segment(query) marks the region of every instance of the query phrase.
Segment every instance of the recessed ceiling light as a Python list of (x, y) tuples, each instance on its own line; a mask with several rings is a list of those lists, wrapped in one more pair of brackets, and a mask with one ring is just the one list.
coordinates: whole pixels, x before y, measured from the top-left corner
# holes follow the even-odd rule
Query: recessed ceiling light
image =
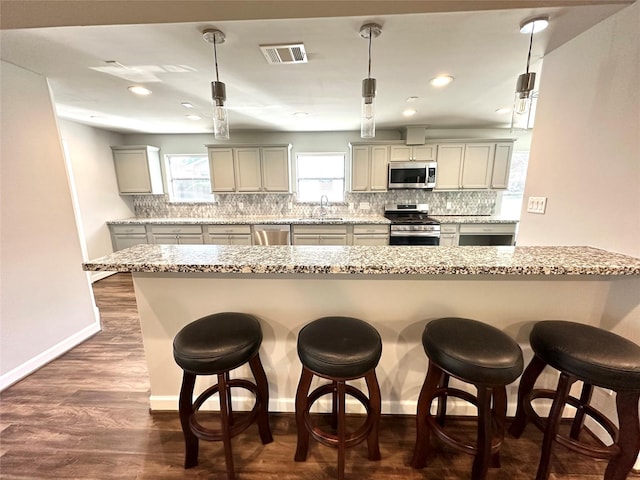
[(408, 117), (415, 115), (418, 112), (414, 109), (406, 109), (402, 112), (403, 116)]
[(454, 77), (449, 75), (438, 75), (430, 80), (430, 84), (435, 87), (442, 87), (447, 85), (451, 83), (454, 79)]
[(137, 95), (145, 96), (149, 95), (153, 92), (152, 91), (142, 86), (131, 86), (127, 88), (130, 90), (129, 91)]
[(201, 116), (193, 114), (188, 114), (190, 115), (186, 115), (186, 119), (187, 118), (191, 120), (201, 120), (202, 118)]
[(419, 97), (415, 96), (411, 96), (406, 99), (407, 104), (408, 103), (412, 103), (417, 101)]
[(522, 23), (520, 27), (520, 33), (526, 34), (537, 33), (542, 31), (546, 29), (549, 23), (548, 17), (537, 17), (528, 20)]
[(182, 102), (181, 105), (186, 108), (194, 108), (194, 105), (188, 102)]
[(512, 110), (512, 109), (507, 107), (503, 107), (495, 110), (495, 113), (502, 114), (506, 114), (511, 112)]
[(292, 116), (300, 118), (306, 117), (310, 114), (306, 112), (296, 112), (292, 114), (294, 115)]

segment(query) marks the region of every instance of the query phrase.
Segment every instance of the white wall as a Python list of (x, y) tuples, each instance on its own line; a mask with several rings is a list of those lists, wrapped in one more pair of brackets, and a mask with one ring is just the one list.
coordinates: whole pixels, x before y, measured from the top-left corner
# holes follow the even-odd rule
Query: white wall
[[(582, 34), (544, 58), (544, 68), (525, 190), (525, 197), (518, 239), (519, 245), (588, 245), (640, 257), (640, 96), (638, 92), (640, 60), (640, 2), (636, 2)], [(629, 280), (613, 282), (599, 326), (640, 344), (640, 277)], [(600, 390), (594, 393), (594, 405), (615, 419), (614, 397)], [(548, 197), (546, 214), (538, 215), (525, 212), (527, 196), (544, 196)], [(635, 467), (640, 469), (640, 457)]]
[(4, 388), (99, 331), (99, 321), (87, 273), (82, 271), (82, 253), (72, 205), (64, 158), (47, 81), (41, 76), (2, 61), (1, 66), (1, 126), (2, 138), (0, 168), (1, 173), (0, 216), (1, 225), (0, 280), (0, 389)]
[(131, 197), (119, 195), (112, 154), (110, 146), (123, 144), (123, 135), (64, 120), (58, 120), (61, 136), (66, 145), (73, 176), (77, 197), (83, 235), (86, 246), (87, 261), (113, 252), (109, 231), (105, 221), (134, 216), (133, 203)]
[(525, 205), (527, 196), (544, 196), (548, 198), (546, 213), (542, 215), (527, 213), (525, 206), (522, 212), (518, 241), (519, 245), (589, 245), (640, 257), (640, 97), (639, 93), (640, 37), (638, 30), (640, 23), (640, 2), (636, 2), (554, 51), (545, 58), (525, 191)]

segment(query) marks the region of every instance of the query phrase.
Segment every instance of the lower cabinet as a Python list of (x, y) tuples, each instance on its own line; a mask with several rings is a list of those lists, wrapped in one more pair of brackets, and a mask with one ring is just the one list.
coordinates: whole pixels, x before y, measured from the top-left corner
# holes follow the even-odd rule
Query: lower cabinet
[(483, 223), (475, 224), (461, 224), (459, 228), (459, 246), (509, 246), (514, 245), (516, 233), (516, 223), (501, 223), (497, 224)]
[(204, 237), (201, 225), (152, 225), (150, 228), (150, 233), (151, 243), (156, 244), (204, 244)]
[(148, 241), (145, 225), (109, 225), (113, 249), (115, 251), (121, 250), (139, 244), (146, 244)]
[(293, 245), (348, 245), (348, 225), (293, 225)]
[(205, 243), (217, 245), (252, 245), (251, 232), (251, 225), (210, 225), (204, 227), (205, 235)]
[(441, 224), (440, 246), (458, 246), (458, 224)]
[(353, 225), (353, 245), (372, 246), (385, 246), (389, 244), (389, 225)]

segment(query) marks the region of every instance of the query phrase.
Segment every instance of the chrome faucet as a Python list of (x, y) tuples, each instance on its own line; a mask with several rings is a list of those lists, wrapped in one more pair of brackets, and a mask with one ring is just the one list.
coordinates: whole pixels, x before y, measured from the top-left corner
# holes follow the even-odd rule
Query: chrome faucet
[(320, 201), (320, 216), (326, 216), (327, 212), (328, 204), (328, 199), (327, 195), (322, 195)]

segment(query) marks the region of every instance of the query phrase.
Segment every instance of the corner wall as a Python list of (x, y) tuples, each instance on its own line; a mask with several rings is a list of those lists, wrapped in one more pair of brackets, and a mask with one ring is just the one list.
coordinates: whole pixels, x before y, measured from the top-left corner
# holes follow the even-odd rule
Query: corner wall
[(0, 288), (0, 390), (4, 389), (97, 332), (100, 328), (88, 274), (82, 270), (82, 252), (73, 208), (63, 152), (48, 84), (46, 78), (5, 62), (1, 62), (1, 109), (0, 212)]

